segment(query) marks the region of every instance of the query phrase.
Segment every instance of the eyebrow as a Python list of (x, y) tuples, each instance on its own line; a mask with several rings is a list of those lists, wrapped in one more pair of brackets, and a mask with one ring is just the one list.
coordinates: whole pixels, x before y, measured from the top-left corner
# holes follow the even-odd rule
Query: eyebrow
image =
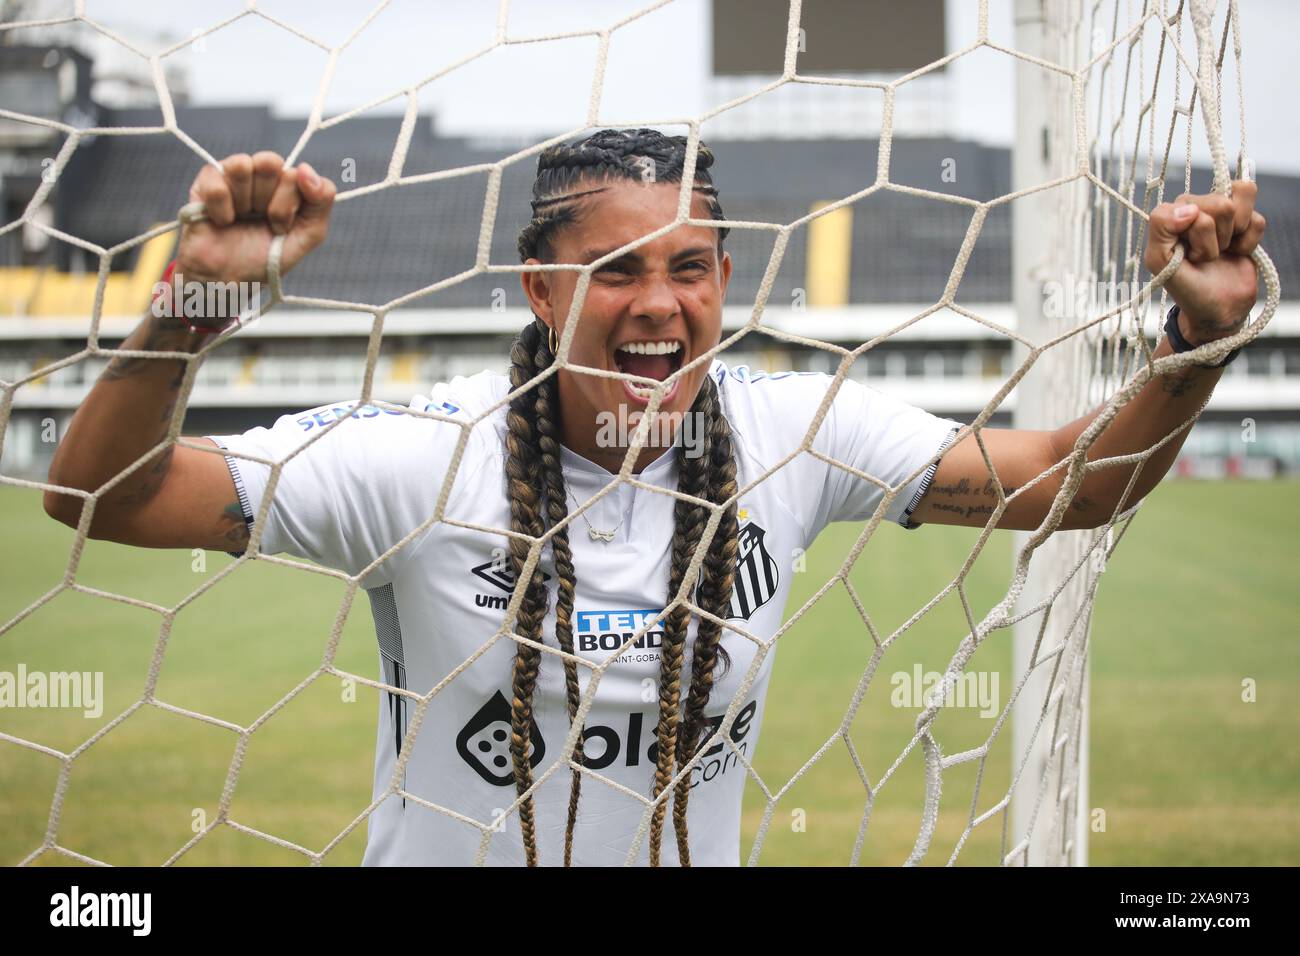
[[(715, 247), (711, 245), (700, 245), (683, 250), (673, 255), (669, 261), (673, 262), (710, 253), (715, 251)], [(608, 249), (590, 249), (583, 251), (579, 257), (579, 264), (586, 265), (608, 255), (619, 247)], [(644, 258), (639, 251), (634, 249), (627, 252), (609, 262), (616, 262), (625, 261), (638, 265), (644, 264)]]

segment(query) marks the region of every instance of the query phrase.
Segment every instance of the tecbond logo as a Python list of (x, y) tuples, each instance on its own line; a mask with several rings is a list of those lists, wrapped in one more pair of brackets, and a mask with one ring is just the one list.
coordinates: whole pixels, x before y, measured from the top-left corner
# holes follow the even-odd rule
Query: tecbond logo
[[(487, 783), (500, 787), (513, 786), (513, 761), (510, 754), (511, 710), (505, 695), (498, 691), (479, 710), (457, 735), (457, 753)], [(596, 771), (616, 766), (632, 768), (644, 765), (653, 766), (657, 762), (656, 712), (634, 712), (616, 717), (612, 724), (588, 724), (583, 731), (583, 765)], [(692, 787), (714, 780), (737, 765), (738, 754), (748, 756), (750, 735), (758, 701), (750, 700), (737, 714), (728, 734), (735, 750), (720, 740), (712, 745), (692, 771)], [(535, 770), (546, 752), (546, 743), (535, 721), (530, 728), (530, 763)], [(706, 738), (717, 732), (724, 715), (706, 716), (708, 727)]]
[[(579, 652), (610, 651), (618, 650), (640, 630), (650, 624), (662, 625), (662, 608), (648, 609), (577, 611), (575, 615), (575, 647)], [(625, 657), (658, 660), (658, 650), (663, 644), (664, 630), (659, 626), (648, 629), (630, 645), (629, 650), (618, 660), (623, 663)], [(633, 649), (644, 653), (633, 653)]]

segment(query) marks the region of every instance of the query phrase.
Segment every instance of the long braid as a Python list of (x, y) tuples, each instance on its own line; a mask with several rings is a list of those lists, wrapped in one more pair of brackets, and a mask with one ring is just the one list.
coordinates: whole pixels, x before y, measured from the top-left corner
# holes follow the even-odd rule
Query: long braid
[[(507, 474), (512, 530), (536, 537), (543, 535), (539, 490), (533, 484), (540, 462), (536, 431), (533, 427), (535, 397), (525, 392), (511, 401), (507, 417)], [(512, 724), (511, 749), (517, 792), (522, 796), (532, 785), (530, 742), (533, 700), (542, 653), (539, 649), (518, 642), (513, 675), (511, 720)], [(518, 613), (516, 629), (521, 636), (540, 643), (549, 599), (539, 562), (534, 568)], [(532, 377), (526, 373), (536, 366), (525, 335), (520, 335), (512, 349), (511, 387), (518, 389)], [(520, 822), (527, 863), (531, 866), (538, 865), (533, 798), (529, 796), (521, 805)], [(509, 562), (514, 577), (518, 582), (530, 545), (512, 536), (509, 540)]]
[[(681, 182), (687, 140), (644, 129), (632, 131), (603, 130), (575, 144), (552, 146), (540, 154), (531, 218), (517, 240), (521, 260), (551, 258), (550, 240), (556, 230), (577, 220), (579, 198), (599, 190), (601, 180), (616, 178), (645, 181), (648, 164), (657, 182)], [(537, 538), (567, 517), (567, 495), (560, 458), (561, 417), (555, 376), (512, 399), (507, 416), (507, 485), (513, 531)], [(659, 798), (671, 780), (674, 764), (691, 758), (700, 734), (717, 660), (728, 661), (719, 626), (702, 621), (693, 649), (692, 678), (683, 715), (681, 705), (681, 677), (685, 643), (692, 614), (680, 606), (667, 616), (662, 650), (656, 764), (652, 798)], [(719, 406), (716, 385), (707, 377), (691, 411), (705, 420), (706, 453), (687, 457), (684, 444), (679, 453), (679, 490), (716, 505), (734, 495), (736, 484), (731, 432)], [(514, 667), (511, 748), (517, 792), (523, 795), (532, 785), (529, 740), (541, 651), (520, 643)], [(700, 607), (725, 619), (730, 605), (737, 545), (734, 502), (728, 509), (708, 549), (695, 599)], [(668, 594), (679, 591), (709, 518), (709, 508), (677, 501)], [(568, 535), (562, 530), (550, 538), (558, 581), (556, 639), (562, 651), (573, 654), (572, 616), (577, 585)], [(511, 386), (516, 391), (555, 362), (541, 320), (524, 327), (511, 351)], [(540, 570), (535, 569), (518, 612), (517, 633), (540, 644), (549, 598)], [(694, 190), (704, 194), (713, 219), (725, 220), (708, 172), (714, 154), (701, 142), (697, 155)], [(674, 791), (674, 825), (681, 861), (689, 864), (686, 813), (688, 777)], [(520, 822), (528, 865), (537, 865), (536, 823), (532, 798), (521, 805)], [(580, 789), (580, 772), (573, 772), (563, 859), (570, 864)], [(657, 806), (651, 821), (650, 862), (659, 864), (666, 801)], [(566, 697), (571, 722), (575, 719), (580, 693), (576, 664), (565, 661)], [(511, 537), (510, 562), (517, 579), (529, 549), (527, 543)], [(575, 763), (583, 763), (581, 734), (574, 750)], [(718, 249), (729, 230), (718, 228)]]
[[(562, 469), (558, 393), (555, 375), (536, 386), (535, 413), (549, 526), (554, 527), (567, 517), (567, 491)], [(574, 654), (572, 619), (575, 604), (576, 576), (566, 525), (553, 535), (551, 543), (557, 577), (557, 612), (556, 635), (561, 650), (570, 655)], [(573, 840), (581, 785), (581, 773), (576, 768), (572, 772), (571, 790), (565, 839), (564, 866), (571, 866)], [(576, 662), (567, 658), (564, 662), (567, 704), (570, 722), (576, 719), (580, 698), (580, 687)], [(541, 324), (533, 323), (532, 334), (537, 337), (536, 354), (539, 371), (548, 368), (554, 360)], [(579, 733), (572, 757), (577, 765), (583, 762), (583, 737)]]
[[(691, 685), (686, 705), (683, 729), (679, 737), (679, 761), (683, 766), (693, 757), (707, 723), (703, 712), (712, 690), (714, 670), (720, 655), (728, 663), (726, 650), (721, 644), (722, 626), (712, 621), (701, 618), (693, 650)], [(699, 607), (724, 621), (729, 616), (738, 548), (737, 504), (733, 501), (726, 507), (707, 552), (696, 600)], [(706, 447), (709, 459), (707, 500), (715, 504), (730, 500), (737, 491), (736, 470), (730, 426), (719, 405), (715, 384), (710, 376), (701, 390), (707, 432)], [(679, 781), (674, 793), (674, 825), (681, 865), (690, 864), (686, 819), (691, 783), (689, 773)]]
[[(680, 720), (680, 682), (684, 647), (691, 615), (687, 607), (680, 605), (671, 610), (665, 623), (661, 652), (661, 666), (658, 701), (659, 711), (656, 733), (657, 745), (656, 768), (652, 798), (657, 798), (669, 785), (677, 752), (677, 738)], [(670, 597), (676, 594), (684, 579), (687, 568), (700, 542), (709, 513), (705, 507), (677, 499), (674, 512), (675, 522), (668, 591)], [(702, 498), (706, 489), (708, 460), (706, 455), (687, 456), (685, 443), (681, 443), (679, 457), (678, 491)], [(652, 815), (649, 847), (650, 865), (659, 866), (663, 822), (667, 801), (657, 805)], [(705, 393), (703, 389), (691, 412), (698, 413)]]

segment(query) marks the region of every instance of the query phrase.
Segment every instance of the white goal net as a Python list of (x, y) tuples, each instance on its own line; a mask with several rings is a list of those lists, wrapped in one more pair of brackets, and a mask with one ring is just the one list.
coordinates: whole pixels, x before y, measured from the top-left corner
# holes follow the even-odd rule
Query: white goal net
[[(107, 248), (59, 230), (40, 212), (74, 153), (90, 136), (173, 136), (206, 164), (219, 161), (178, 124), (165, 76), (166, 57), (244, 17), (260, 17), (319, 47), (327, 58), (315, 105), (287, 162), (294, 163), (314, 137), (385, 103), (404, 103), (404, 117), (382, 181), (339, 191), (339, 203), (404, 186), (486, 172), (478, 246), (467, 270), (384, 303), (296, 296), (292, 277), (279, 278), (277, 242), (267, 271), (272, 295), (261, 309), (290, 305), (371, 317), (362, 389), (354, 403), (454, 423), (467, 437), (491, 412), (469, 422), (381, 402), (372, 392), (386, 324), (398, 309), (472, 278), (521, 270), (490, 258), (504, 171), (593, 128), (639, 126), (681, 129), (690, 141), (683, 181), (690, 183), (709, 120), (793, 84), (848, 86), (876, 91), (882, 102), (877, 175), (854, 191), (792, 222), (728, 220), (726, 228), (771, 235), (772, 252), (748, 321), (698, 362), (759, 338), (818, 349), (838, 362), (830, 390), (799, 451), (807, 454), (839, 385), (878, 344), (936, 314), (959, 315), (1015, 342), (1015, 371), (958, 438), (980, 433), (1015, 388), (1018, 427), (1053, 428), (1103, 404), (1104, 411), (1045, 480), (1062, 482), (1051, 512), (1037, 532), (1018, 532), (998, 602), (979, 612), (966, 580), (1009, 500), (996, 479), (996, 510), (953, 579), (892, 632), (878, 628), (850, 578), (903, 485), (888, 487), (882, 508), (865, 524), (835, 573), (788, 613), (779, 633), (768, 641), (727, 620), (724, 629), (756, 644), (759, 651), (714, 736), (686, 766), (673, 767), (674, 782), (691, 773), (714, 744), (730, 749), (762, 803), (747, 861), (758, 863), (782, 802), (831, 752), (837, 754), (860, 812), (853, 836), (830, 863), (858, 863), (876, 831), (875, 807), (908, 762), (921, 762), (924, 782), (903, 863), (957, 863), (975, 832), (998, 830), (996, 863), (1086, 864), (1088, 655), (1092, 608), (1107, 560), (1141, 506), (1117, 513), (1098, 531), (1055, 531), (1089, 470), (1142, 463), (1160, 446), (1124, 459), (1088, 460), (1095, 439), (1149, 376), (1219, 357), (1261, 333), (1280, 299), (1277, 274), (1261, 249), (1256, 256), (1266, 293), (1253, 322), (1206, 354), (1151, 357), (1166, 305), (1160, 287), (1181, 261), (1181, 252), (1159, 277), (1141, 274), (1148, 213), (1183, 191), (1227, 190), (1231, 179), (1249, 175), (1240, 74), (1241, 50), (1237, 0), (1021, 0), (1014, 43), (991, 37), (987, 0), (958, 7), (978, 23), (977, 41), (909, 74), (878, 82), (799, 73), (801, 0), (791, 0), (784, 62), (772, 65), (777, 79), (699, 116), (615, 117), (601, 103), (612, 38), (669, 1), (607, 24), (593, 5), (591, 30), (547, 36), (515, 33), (509, 0), (499, 0), (496, 34), (471, 57), (362, 107), (327, 117), (324, 108), (338, 62), (388, 4), (380, 3), (336, 46), (250, 1), (245, 10), (165, 50), (145, 49), (96, 21), (79, 0), (69, 15), (0, 24), (9, 35), (73, 25), (108, 36), (150, 65), (163, 121), (159, 128), (77, 127), (0, 103), (0, 120), (55, 129), (66, 138), (47, 180), (18, 219), (0, 226), (0, 233), (32, 228), (96, 258), (101, 293), (86, 320), (85, 348), (0, 384), (0, 448), (17, 394), (35, 380), (67, 366), (119, 353), (100, 344), (103, 292), (115, 259), (178, 226), (177, 221)], [(58, 488), (86, 502), (64, 578), (0, 626), (0, 639), (66, 590), (140, 607), (159, 616), (155, 653), (139, 699), (74, 749), (63, 749), (2, 731), (0, 741), (56, 761), (60, 768), (43, 839), (23, 862), (49, 855), (106, 864), (60, 842), (61, 811), (80, 756), (139, 709), (157, 708), (231, 732), (236, 743), (215, 815), (159, 862), (175, 863), (224, 826), (320, 863), (376, 810), (375, 800), (324, 845), (307, 847), (243, 822), (231, 811), (247, 749), (263, 725), (315, 682), (330, 676), (405, 697), (412, 711), (388, 799), (409, 799), (481, 830), (480, 863), (503, 822), (488, 810), (472, 820), (402, 789), (403, 773), (430, 701), (458, 676), (458, 670), (423, 694), (338, 667), (334, 654), (361, 578), (260, 553), (261, 528), (273, 496), (264, 497), (246, 554), (172, 607), (82, 584), (77, 573), (95, 504), (108, 487), (92, 493)], [(766, 323), (765, 309), (789, 244), (819, 218), (886, 191), (958, 205), (970, 221), (941, 299), (885, 332), (847, 347)], [(333, 577), (348, 588), (320, 665), (252, 723), (234, 723), (164, 699), (156, 692), (173, 625), (203, 595), (247, 562), (266, 562)], [(599, 49), (585, 123), (481, 168), (408, 174), (405, 159), (421, 110), (421, 90), (503, 45), (548, 43), (589, 36)], [(1018, 93), (1020, 120), (1012, 192), (983, 201), (902, 184), (891, 167), (895, 113), (909, 86), (958, 59), (980, 52), (1009, 58), (1034, 89)], [(840, 703), (841, 722), (792, 775), (763, 776), (728, 735), (763, 661), (832, 592), (849, 601), (870, 656), (851, 694)], [(966, 613), (966, 633), (952, 635), (940, 682), (918, 709), (911, 738), (895, 753), (863, 752), (852, 731), (865, 698), (889, 692), (882, 669), (935, 604), (955, 596)], [(988, 217), (1010, 208), (1015, 219), (1016, 327), (1004, 328), (961, 300), (962, 279)], [(950, 743), (945, 733), (953, 691), (998, 642), (1004, 648), (1015, 637), (1014, 685), (978, 741)], [(237, 326), (210, 341), (199, 354), (131, 353), (185, 359), (190, 365), (168, 436), (133, 467), (181, 438), (184, 410), (202, 360), (240, 332)], [(559, 753), (571, 757), (591, 701), (615, 654), (602, 664), (578, 660), (588, 672), (581, 708)], [(672, 799), (672, 785), (657, 795), (639, 793), (645, 814), (629, 862), (641, 847), (657, 808)], [(429, 519), (393, 549), (398, 551), (444, 520), (454, 468)], [(600, 495), (638, 481), (630, 467), (647, 439), (648, 415), (632, 444), (624, 471)], [(575, 760), (555, 760), (532, 786), (572, 771), (618, 786)], [(490, 644), (520, 639), (512, 628), (524, 594), (518, 587)], [(723, 512), (716, 507), (685, 579), (695, 581)], [(1193, 152), (1208, 146), (1214, 180), (1192, 190)], [(554, 530), (533, 540), (519, 580), (528, 580)], [(1044, 308), (1053, 281), (1081, 308)], [(593, 266), (582, 267), (572, 316), (577, 319)], [(690, 220), (688, 188), (682, 192), (678, 221), (715, 228), (717, 222)], [(1011, 779), (984, 773), (999, 747)], [(557, 367), (565, 367), (577, 320), (561, 339)], [(50, 484), (0, 475), (8, 485), (46, 491)], [(542, 666), (561, 668), (564, 655), (546, 643)], [(698, 614), (685, 585), (663, 611), (685, 603)], [(504, 809), (505, 825), (517, 825), (521, 797)], [(936, 849), (941, 820), (952, 838)], [(582, 520), (585, 501), (563, 524)], [(272, 490), (284, 462), (273, 462)], [(647, 620), (625, 649), (655, 623)]]

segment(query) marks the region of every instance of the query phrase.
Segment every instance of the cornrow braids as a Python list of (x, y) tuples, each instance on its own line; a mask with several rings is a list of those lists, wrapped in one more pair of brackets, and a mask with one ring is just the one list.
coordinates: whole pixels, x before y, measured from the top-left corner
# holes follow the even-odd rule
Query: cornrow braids
[[(656, 130), (642, 128), (634, 130), (604, 129), (574, 144), (559, 144), (549, 147), (540, 154), (531, 204), (533, 217), (520, 233), (517, 244), (521, 263), (533, 257), (547, 262), (552, 256), (551, 238), (559, 228), (577, 221), (580, 198), (600, 191), (602, 181), (617, 180), (681, 183), (688, 139), (682, 136), (668, 136)], [(726, 220), (709, 170), (715, 159), (711, 149), (701, 141), (698, 147), (693, 188), (707, 197), (711, 217), (716, 220)], [(718, 231), (719, 252), (729, 230), (722, 226)]]
[[(577, 219), (577, 199), (600, 190), (590, 185), (609, 178), (641, 179), (652, 161), (656, 181), (681, 182), (687, 139), (642, 129), (633, 131), (602, 130), (579, 143), (550, 147), (539, 158), (532, 219), (518, 237), (521, 259), (548, 257), (550, 239), (558, 228)], [(555, 375), (512, 398), (507, 414), (506, 473), (512, 531), (537, 538), (566, 519), (568, 511), (560, 448), (563, 425)], [(652, 800), (661, 797), (678, 766), (692, 758), (706, 724), (704, 715), (719, 660), (725, 670), (730, 661), (721, 641), (721, 625), (701, 619), (692, 649), (691, 681), (682, 713), (681, 677), (691, 611), (682, 605), (670, 611), (664, 626)], [(730, 500), (737, 488), (731, 429), (723, 413), (716, 384), (707, 376), (690, 411), (705, 421), (704, 454), (690, 454), (678, 434), (678, 490), (715, 506)], [(511, 752), (517, 792), (522, 796), (533, 784), (530, 740), (535, 692), (543, 652), (521, 641), (517, 649), (513, 677)], [(729, 503), (708, 548), (694, 593), (697, 606), (723, 620), (730, 610), (738, 542), (735, 501)], [(668, 596), (679, 591), (711, 513), (708, 505), (677, 500)], [(556, 642), (570, 657), (574, 652), (572, 622), (577, 577), (566, 528), (550, 538), (557, 579)], [(554, 364), (546, 326), (538, 319), (523, 329), (511, 348), (511, 390), (518, 391)], [(526, 584), (516, 626), (517, 634), (540, 645), (550, 596), (539, 567)], [(686, 813), (690, 783), (688, 775), (675, 787), (673, 823), (681, 864), (690, 865)], [(708, 173), (714, 155), (700, 143), (694, 188), (708, 196), (712, 218), (724, 218)], [(538, 864), (535, 810), (531, 796), (521, 803), (520, 824), (527, 865)], [(565, 866), (571, 864), (582, 773), (573, 770), (564, 851)], [(564, 660), (566, 699), (570, 720), (575, 720), (581, 694), (576, 663)], [(666, 799), (652, 813), (649, 853), (652, 865), (659, 865)], [(509, 562), (518, 582), (529, 550), (527, 542), (511, 536)], [(579, 733), (573, 759), (577, 766), (585, 762)], [(728, 230), (719, 228), (719, 248)]]

